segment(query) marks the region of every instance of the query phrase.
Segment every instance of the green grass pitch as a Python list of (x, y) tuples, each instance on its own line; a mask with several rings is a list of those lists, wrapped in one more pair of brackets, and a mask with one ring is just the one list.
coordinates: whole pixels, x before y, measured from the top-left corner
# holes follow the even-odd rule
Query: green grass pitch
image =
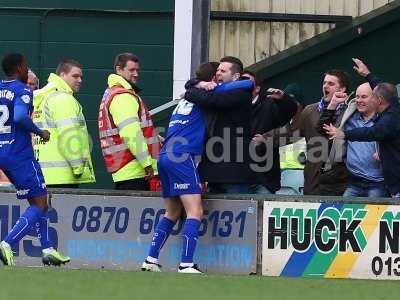
[(232, 300), (237, 299), (312, 300), (316, 299), (327, 300), (331, 299), (346, 300), (386, 299), (393, 300), (399, 298), (400, 288), (399, 282), (391, 281), (314, 279), (261, 277), (255, 276), (203, 275), (192, 275), (172, 273), (160, 273), (96, 270), (74, 270), (59, 268), (16, 268), (0, 267), (0, 299), (61, 300), (65, 299), (72, 300), (80, 299), (95, 300), (137, 299), (178, 300), (182, 299), (189, 300), (223, 299)]

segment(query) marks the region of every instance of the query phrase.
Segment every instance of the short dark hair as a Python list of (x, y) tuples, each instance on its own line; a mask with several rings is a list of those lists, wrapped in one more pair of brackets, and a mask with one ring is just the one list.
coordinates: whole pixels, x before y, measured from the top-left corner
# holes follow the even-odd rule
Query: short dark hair
[(225, 56), (220, 60), (221, 64), (223, 62), (227, 62), (232, 64), (231, 70), (233, 73), (237, 73), (242, 74), (243, 72), (243, 65), (242, 61), (238, 58), (231, 56)]
[(384, 98), (387, 102), (391, 103), (395, 103), (398, 102), (398, 94), (396, 86), (390, 83), (385, 82), (383, 83), (379, 83), (375, 88), (374, 93), (376, 96)]
[(68, 73), (71, 71), (72, 67), (76, 67), (82, 69), (82, 68), (81, 64), (77, 61), (72, 59), (63, 59), (58, 65), (56, 69), (56, 74), (59, 75), (62, 73)]
[(200, 65), (197, 69), (195, 73), (196, 74), (196, 78), (200, 80), (201, 81), (211, 81), (215, 75), (219, 65), (219, 62), (208, 62)]
[(256, 74), (253, 72), (249, 70), (244, 70), (242, 74), (242, 76), (246, 77), (243, 75), (247, 74), (253, 77), (255, 82), (256, 87), (257, 86), (260, 86), (261, 84), (261, 83)]
[(18, 69), (26, 60), (24, 56), (22, 54), (18, 53), (9, 53), (4, 56), (2, 60), (2, 69), (6, 76), (12, 76), (16, 74)]
[(329, 75), (337, 77), (341, 86), (341, 87), (345, 87), (347, 92), (350, 88), (350, 77), (348, 73), (342, 70), (336, 69), (332, 69), (325, 72), (324, 76)]
[(122, 68), (123, 68), (127, 65), (128, 61), (132, 61), (137, 63), (139, 62), (139, 58), (135, 55), (132, 53), (120, 53), (115, 57), (114, 64), (114, 71), (116, 71), (116, 67), (118, 66)]

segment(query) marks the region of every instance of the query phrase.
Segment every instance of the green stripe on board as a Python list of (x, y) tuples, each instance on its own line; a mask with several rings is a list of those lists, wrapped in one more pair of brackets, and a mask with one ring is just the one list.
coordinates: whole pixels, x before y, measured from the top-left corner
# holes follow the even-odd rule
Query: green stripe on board
[[(303, 273), (302, 277), (319, 277), (323, 278), (325, 274), (331, 265), (338, 253), (338, 245), (336, 245), (334, 249), (329, 253), (322, 253), (318, 251), (316, 252), (308, 265)], [(327, 208), (321, 216), (328, 216), (333, 219), (337, 227), (339, 224), (339, 219), (341, 216), (336, 209), (331, 209)], [(345, 204), (340, 211), (341, 214), (345, 209), (351, 209), (355, 213), (358, 209), (362, 209), (366, 206), (363, 204)]]

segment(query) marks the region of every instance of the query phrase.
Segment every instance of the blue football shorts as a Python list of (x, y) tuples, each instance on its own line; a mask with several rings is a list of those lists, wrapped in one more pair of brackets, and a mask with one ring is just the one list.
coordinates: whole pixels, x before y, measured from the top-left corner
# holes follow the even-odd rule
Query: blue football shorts
[(161, 181), (162, 189), (163, 198), (194, 194), (201, 194), (201, 186), (198, 173), (193, 155), (187, 154), (161, 153), (157, 163), (159, 176)]
[(41, 170), (39, 163), (34, 159), (30, 159), (26, 160), (20, 161), (14, 163), (10, 162), (7, 163), (7, 166), (2, 166), (2, 170), (13, 184), (16, 189), (17, 198), (23, 200), (45, 195), (47, 194), (47, 189), (45, 183), (44, 177)]

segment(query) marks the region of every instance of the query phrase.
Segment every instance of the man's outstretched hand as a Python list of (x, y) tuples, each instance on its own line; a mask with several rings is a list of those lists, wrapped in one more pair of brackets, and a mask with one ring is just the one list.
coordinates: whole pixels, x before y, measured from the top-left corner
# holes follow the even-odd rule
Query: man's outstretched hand
[(345, 137), (344, 133), (341, 129), (337, 128), (331, 124), (329, 125), (325, 124), (323, 127), (323, 128), (328, 136), (332, 139), (336, 138), (337, 139), (344, 139)]
[(352, 58), (353, 61), (355, 65), (353, 68), (360, 76), (364, 77), (369, 76), (367, 75), (371, 73), (370, 72), (368, 68), (364, 63), (363, 61), (357, 58)]

